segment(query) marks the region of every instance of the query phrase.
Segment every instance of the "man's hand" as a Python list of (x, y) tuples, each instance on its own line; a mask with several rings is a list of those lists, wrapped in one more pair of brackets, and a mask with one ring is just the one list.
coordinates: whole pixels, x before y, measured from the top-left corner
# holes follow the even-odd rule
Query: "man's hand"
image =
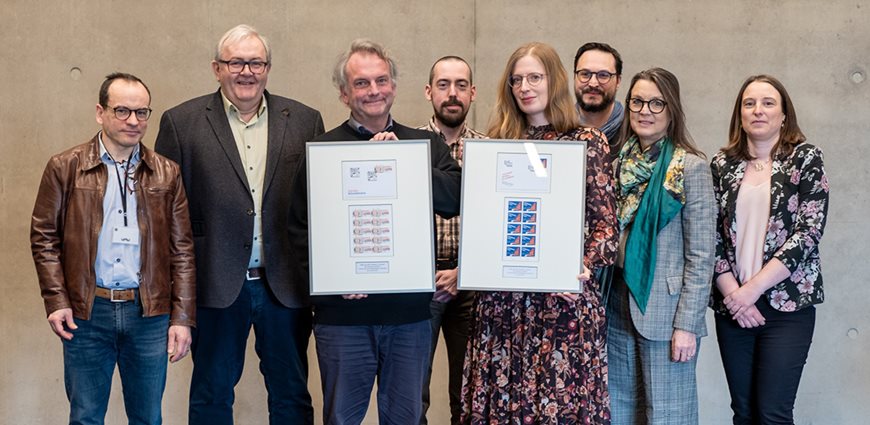
[[(74, 321), (72, 310), (71, 308), (64, 308), (52, 312), (47, 318), (53, 332), (60, 337), (66, 340), (70, 340), (73, 338), (73, 334), (65, 329), (75, 330), (79, 328)], [(64, 324), (66, 324), (66, 329), (64, 325)]]
[(679, 329), (675, 329), (672, 336), (672, 361), (677, 362), (687, 362), (692, 360), (696, 354), (697, 345), (696, 336), (694, 333)]
[(374, 135), (370, 140), (373, 141), (397, 140), (399, 140), (399, 139), (394, 132), (388, 132), (384, 131), (386, 132), (380, 132)]
[(458, 293), (457, 283), (458, 273), (458, 268), (436, 271), (435, 278), (435, 282), (436, 290), (433, 296), (433, 300), (437, 302), (446, 303), (452, 300)]
[(345, 294), (341, 296), (347, 300), (355, 300), (367, 298), (368, 294)]
[(168, 339), (167, 352), (170, 356), (170, 362), (174, 363), (180, 360), (188, 354), (192, 339), (190, 328), (191, 327), (179, 325), (173, 325), (169, 327), (168, 334)]

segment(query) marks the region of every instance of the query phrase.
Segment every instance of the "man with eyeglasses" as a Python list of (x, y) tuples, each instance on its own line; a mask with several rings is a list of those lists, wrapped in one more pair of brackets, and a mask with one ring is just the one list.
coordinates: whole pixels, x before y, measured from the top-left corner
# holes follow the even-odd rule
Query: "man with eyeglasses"
[(288, 217), (294, 196), (292, 182), (306, 143), (324, 132), (321, 113), (293, 100), (270, 94), (265, 88), (272, 63), (269, 42), (251, 26), (239, 25), (226, 32), (218, 43), (211, 69), (220, 85), (216, 92), (182, 103), (163, 114), (155, 149), (180, 164), (190, 203), (190, 212), (197, 258), (197, 313), (201, 323), (193, 335), (192, 355), (194, 364), (190, 393), (189, 424), (233, 424), (234, 388), (241, 378), (249, 334), (252, 326), (256, 337), (255, 347), (268, 394), (269, 421), (273, 424), (313, 424), (313, 409), (307, 387), (307, 350), (312, 320), (307, 283), (298, 279), (299, 267), (288, 233)]
[(104, 423), (114, 371), (117, 364), (121, 379), (126, 412), (130, 424), (161, 424), (161, 401), (166, 382), (167, 360), (175, 363), (187, 354), (191, 341), (191, 327), (195, 325), (195, 286), (194, 253), (185, 193), (178, 165), (141, 144), (151, 114), (149, 90), (140, 79), (130, 74), (113, 73), (101, 84), (95, 118), (102, 128), (90, 141), (51, 157), (44, 171), (32, 215), (31, 248), (50, 328), (63, 342), (64, 380), (70, 407), (70, 424)]
[[(331, 295), (314, 297), (314, 330), (323, 391), (323, 423), (333, 425), (361, 423), (365, 416), (374, 382), (378, 385), (378, 415), (380, 424), (413, 424), (419, 422), (422, 411), (422, 390), (429, 363), (431, 330), (429, 321), (432, 293), (416, 293)], [(355, 40), (338, 61), (333, 71), (333, 81), (340, 91), (340, 100), (351, 109), (349, 119), (316, 140), (321, 141), (338, 141), (418, 139), (429, 139), (432, 173), (432, 202), (435, 213), (448, 217), (458, 215), (461, 177), (459, 165), (451, 158), (449, 148), (432, 133), (405, 127), (392, 119), (391, 109), (395, 96), (397, 71), (395, 62), (381, 45), (368, 40)], [(292, 230), (294, 241), (307, 241), (306, 174), (304, 165), (298, 171)], [(295, 251), (308, 253), (307, 244), (301, 244)]]
[(607, 138), (610, 145), (611, 156), (615, 156), (618, 151), (619, 135), (624, 113), (623, 105), (615, 100), (621, 79), (623, 63), (620, 54), (612, 47), (605, 43), (591, 42), (583, 45), (579, 48), (575, 56), (574, 75), (574, 88), (577, 101), (577, 108), (581, 125), (589, 127), (597, 128), (603, 132)]

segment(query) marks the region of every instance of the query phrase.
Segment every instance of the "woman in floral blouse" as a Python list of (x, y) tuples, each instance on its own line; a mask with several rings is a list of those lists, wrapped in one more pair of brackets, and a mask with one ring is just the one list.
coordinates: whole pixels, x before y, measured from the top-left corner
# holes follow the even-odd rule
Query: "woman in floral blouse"
[(476, 424), (610, 424), (610, 415), (607, 385), (606, 322), (597, 282), (591, 277), (594, 271), (613, 263), (617, 245), (615, 202), (609, 148), (603, 135), (596, 129), (580, 128), (570, 93), (567, 75), (556, 51), (545, 43), (529, 43), (516, 50), (509, 60), (500, 82), (501, 86), (488, 136), (503, 139), (583, 140), (587, 142), (586, 182), (577, 182), (586, 186), (584, 272), (578, 278), (582, 282), (581, 293), (477, 292), (465, 366), (462, 395), (462, 422)]
[(824, 300), (818, 247), (827, 217), (828, 185), (820, 149), (807, 143), (798, 125), (794, 107), (783, 85), (771, 76), (761, 75), (748, 78), (740, 89), (732, 114), (729, 143), (713, 158), (711, 166), (719, 209), (716, 264), (712, 300), (720, 349), (731, 396), (734, 424), (767, 423), (793, 423), (793, 406), (802, 371), (812, 339), (815, 321), (815, 305)]

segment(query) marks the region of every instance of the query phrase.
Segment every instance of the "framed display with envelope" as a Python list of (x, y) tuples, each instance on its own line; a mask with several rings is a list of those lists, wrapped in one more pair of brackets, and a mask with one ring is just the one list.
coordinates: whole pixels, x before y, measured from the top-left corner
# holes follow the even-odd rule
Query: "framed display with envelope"
[(586, 142), (581, 141), (506, 140), (466, 139), (464, 145), (464, 151), (459, 264), (459, 289), (475, 290), (554, 292), (577, 292), (581, 289), (576, 276), (582, 269), (584, 227)]
[(403, 140), (383, 142), (310, 142), (306, 145), (307, 157), (310, 291), (314, 295), (365, 293), (418, 292), (434, 291), (433, 220), (429, 140)]

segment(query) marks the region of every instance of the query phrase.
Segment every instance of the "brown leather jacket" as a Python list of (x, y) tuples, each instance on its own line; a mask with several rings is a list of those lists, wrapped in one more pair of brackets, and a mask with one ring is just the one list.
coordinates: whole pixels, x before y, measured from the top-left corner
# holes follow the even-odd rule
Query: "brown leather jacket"
[[(90, 318), (96, 289), (95, 264), (98, 238), (103, 218), (103, 201), (108, 175), (107, 169), (100, 160), (99, 142), (96, 136), (88, 142), (53, 156), (49, 161), (43, 174), (32, 215), (31, 234), (31, 247), (47, 315), (62, 308), (71, 308), (75, 317), (86, 320)], [(170, 314), (170, 325), (195, 326), (195, 275), (194, 254), (187, 200), (178, 165), (140, 144), (141, 162), (135, 172), (138, 220), (141, 245), (141, 278), (139, 290), (144, 316)]]

